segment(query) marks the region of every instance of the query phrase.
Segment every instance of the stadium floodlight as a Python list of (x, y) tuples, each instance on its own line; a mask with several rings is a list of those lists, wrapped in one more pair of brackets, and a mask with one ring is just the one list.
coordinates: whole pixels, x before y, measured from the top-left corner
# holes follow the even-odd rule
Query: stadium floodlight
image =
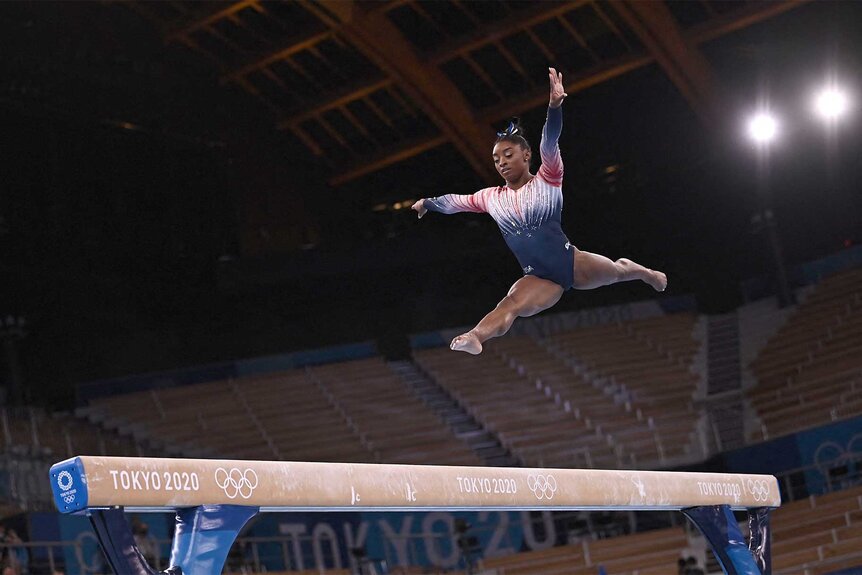
[(778, 128), (778, 124), (774, 117), (765, 112), (761, 112), (753, 116), (750, 120), (748, 126), (748, 132), (750, 137), (756, 142), (760, 144), (766, 144), (772, 141), (777, 134)]
[(817, 96), (815, 100), (815, 107), (819, 115), (826, 120), (835, 120), (847, 111), (849, 103), (846, 94), (838, 88), (830, 87), (821, 91)]

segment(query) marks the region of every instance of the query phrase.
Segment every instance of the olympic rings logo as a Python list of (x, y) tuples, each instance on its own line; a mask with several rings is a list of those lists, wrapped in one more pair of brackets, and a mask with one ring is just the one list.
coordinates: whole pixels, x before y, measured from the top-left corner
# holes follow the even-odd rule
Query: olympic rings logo
[(819, 472), (827, 482), (833, 481), (831, 472), (837, 467), (845, 466), (852, 463), (862, 451), (862, 433), (857, 433), (851, 437), (845, 445), (842, 445), (843, 441), (838, 442), (834, 441), (827, 441), (820, 444), (815, 451), (813, 458)]
[(557, 490), (557, 483), (553, 475), (529, 475), (527, 482), (528, 487), (539, 500), (545, 499), (549, 500), (552, 499)]
[(748, 479), (747, 484), (747, 488), (752, 494), (755, 501), (761, 502), (765, 502), (768, 500), (770, 493), (770, 488), (765, 480), (754, 480)]
[(220, 467), (215, 472), (215, 481), (219, 488), (223, 489), (226, 495), (229, 499), (233, 499), (239, 496), (245, 499), (249, 499), (258, 485), (258, 477), (255, 470), (248, 468), (243, 472), (236, 468), (232, 468), (228, 471)]
[(64, 470), (59, 473), (57, 477), (57, 482), (58, 486), (63, 493), (63, 501), (67, 504), (71, 504), (75, 499), (75, 492), (67, 493), (72, 489), (73, 483), (73, 478), (70, 472)]

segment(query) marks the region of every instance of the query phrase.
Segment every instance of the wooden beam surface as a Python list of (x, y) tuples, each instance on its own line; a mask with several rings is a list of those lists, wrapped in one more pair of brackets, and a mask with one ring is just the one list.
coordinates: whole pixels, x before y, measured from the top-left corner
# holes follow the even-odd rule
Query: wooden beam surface
[(110, 507), (174, 509), (187, 506), (233, 504), (261, 507), (264, 511), (314, 510), (321, 511), (380, 510), (546, 509), (569, 510), (673, 510), (701, 506), (729, 505), (737, 509), (781, 506), (777, 478), (767, 475), (615, 470), (503, 468), (376, 464), (173, 459), (80, 456), (53, 465), (49, 475), (58, 510), (66, 514), (91, 508)]

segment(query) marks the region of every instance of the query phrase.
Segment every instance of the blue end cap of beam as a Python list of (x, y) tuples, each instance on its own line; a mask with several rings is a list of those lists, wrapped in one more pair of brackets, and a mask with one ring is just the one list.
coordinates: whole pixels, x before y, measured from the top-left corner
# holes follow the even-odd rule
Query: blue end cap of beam
[(80, 458), (75, 457), (56, 464), (51, 467), (49, 474), (56, 507), (62, 513), (73, 513), (86, 510), (88, 501), (87, 479)]

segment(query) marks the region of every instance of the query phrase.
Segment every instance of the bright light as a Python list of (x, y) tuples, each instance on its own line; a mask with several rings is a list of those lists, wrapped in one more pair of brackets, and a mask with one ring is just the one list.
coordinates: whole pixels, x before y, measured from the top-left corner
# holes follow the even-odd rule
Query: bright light
[(777, 132), (777, 122), (773, 117), (765, 113), (759, 113), (750, 120), (748, 127), (750, 137), (759, 143), (767, 143), (774, 139)]
[(816, 99), (816, 108), (819, 114), (824, 118), (830, 120), (835, 119), (843, 114), (848, 109), (848, 100), (845, 94), (837, 88), (828, 88), (819, 93)]

